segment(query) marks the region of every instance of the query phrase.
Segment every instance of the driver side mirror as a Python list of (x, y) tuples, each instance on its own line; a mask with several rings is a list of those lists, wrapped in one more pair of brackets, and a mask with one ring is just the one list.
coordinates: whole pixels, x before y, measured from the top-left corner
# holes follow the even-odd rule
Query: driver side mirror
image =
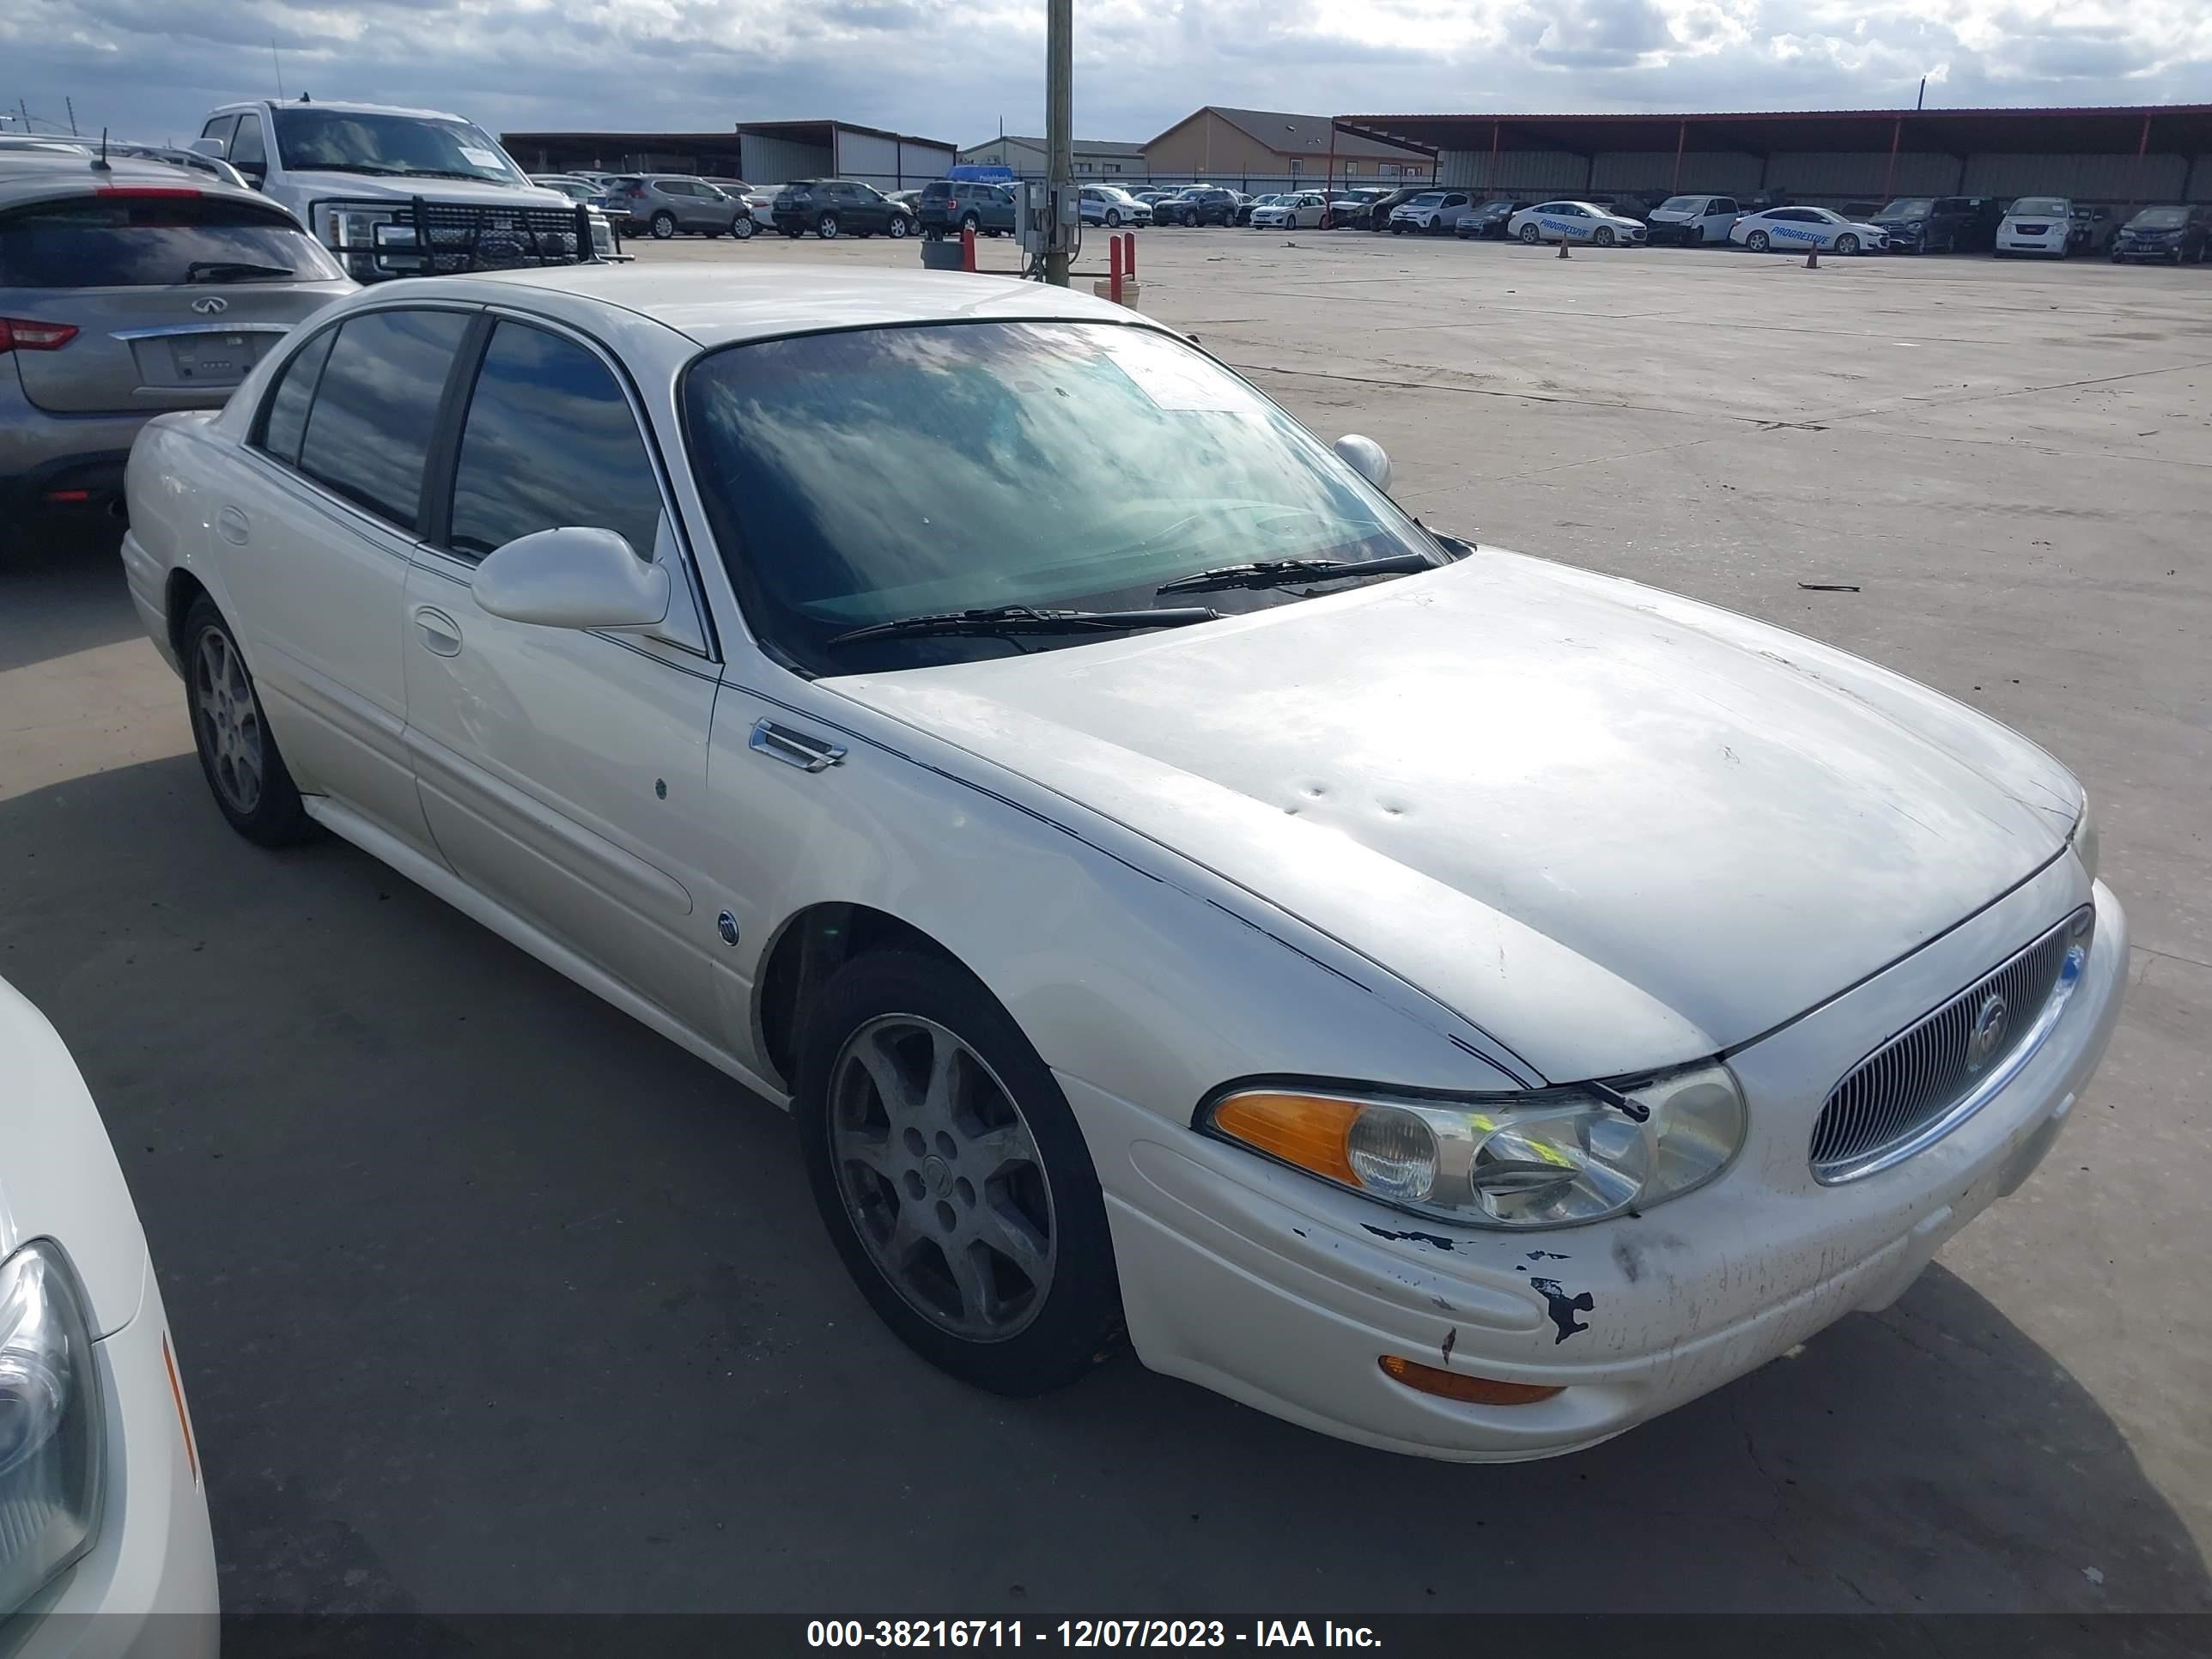
[(189, 141), (187, 148), (194, 152), (219, 160), (227, 159), (225, 144), (222, 139), (211, 137), (199, 137)]
[(1345, 435), (1337, 440), (1334, 447), (1335, 453), (1364, 478), (1380, 490), (1388, 493), (1391, 475), (1390, 463), (1385, 449), (1373, 440), (1356, 434)]
[(508, 620), (571, 629), (638, 629), (656, 627), (667, 618), (672, 586), (666, 566), (641, 562), (622, 535), (600, 528), (567, 526), (524, 535), (499, 547), (479, 563), (470, 586), (477, 605), (486, 612)]

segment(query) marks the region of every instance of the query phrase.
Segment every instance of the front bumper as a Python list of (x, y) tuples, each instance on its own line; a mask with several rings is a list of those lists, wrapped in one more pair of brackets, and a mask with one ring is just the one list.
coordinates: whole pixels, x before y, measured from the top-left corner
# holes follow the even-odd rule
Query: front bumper
[(2155, 243), (2116, 241), (2110, 249), (2111, 257), (2116, 260), (2155, 260), (2179, 264), (2184, 257), (2184, 246), (2179, 239)]
[[(2009, 1087), (1944, 1139), (1889, 1170), (1832, 1188), (1814, 1182), (1806, 1158), (1811, 1122), (1828, 1090), (1862, 1055), (2081, 902), (2087, 885), (2069, 858), (1940, 942), (1730, 1059), (1754, 1114), (1747, 1144), (1719, 1181), (1639, 1217), (1538, 1233), (1477, 1231), (1417, 1220), (1223, 1144), (1164, 1125), (1159, 1115), (1062, 1075), (1104, 1179), (1131, 1340), (1145, 1363), (1317, 1431), (1396, 1451), (1462, 1462), (1519, 1461), (1593, 1445), (1764, 1364), (1852, 1310), (1881, 1309), (1899, 1296), (1948, 1237), (2027, 1179), (2047, 1152), (2109, 1041), (2125, 979), (2126, 921), (2110, 892), (2096, 887), (2097, 932), (2089, 964), (2062, 1018)], [(1562, 1388), (1551, 1399), (1515, 1407), (1458, 1403), (1405, 1389), (1378, 1369), (1385, 1353), (1486, 1378)]]
[(218, 1650), (218, 1595), (209, 1513), (201, 1480), (186, 1447), (163, 1344), (167, 1328), (161, 1298), (149, 1262), (137, 1316), (96, 1346), (106, 1410), (108, 1487), (101, 1530), (91, 1550), (0, 1629), (0, 1649), (15, 1636), (9, 1659), (215, 1659)]
[(2062, 258), (2069, 252), (2069, 234), (2065, 231), (2057, 231), (2032, 237), (2001, 229), (1994, 246), (1998, 252), (2034, 254)]

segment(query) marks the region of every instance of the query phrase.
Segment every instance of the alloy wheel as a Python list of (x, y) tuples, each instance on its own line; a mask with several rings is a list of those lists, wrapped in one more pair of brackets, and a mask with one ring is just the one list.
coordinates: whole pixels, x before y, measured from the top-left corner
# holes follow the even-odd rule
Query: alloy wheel
[(655, 214), (650, 222), (651, 234), (657, 240), (670, 240), (676, 234), (677, 225), (673, 216), (664, 210)]
[(908, 223), (902, 215), (893, 215), (887, 228), (887, 234), (894, 240), (903, 240), (908, 234)]
[(830, 1069), (828, 1123), (830, 1149), (837, 1190), (872, 1263), (903, 1300), (936, 1327), (973, 1341), (1000, 1341), (1020, 1334), (1042, 1310), (1052, 1287), (1058, 1239), (1049, 1188), (1035, 1139), (1017, 1103), (983, 1059), (951, 1029), (918, 1016), (890, 1013), (866, 1022), (848, 1036)]
[(1526, 245), (1533, 246), (1538, 245), (1540, 240), (1540, 230), (1534, 223), (1529, 223), (1523, 226), (1520, 233), (1520, 240)]
[(232, 640), (220, 629), (209, 629), (201, 635), (193, 670), (193, 693), (203, 720), (214, 779), (226, 802), (241, 816), (251, 816), (260, 803), (264, 766), (264, 724), (255, 693)]
[(817, 235), (823, 240), (835, 240), (839, 234), (839, 222), (835, 213), (824, 212), (818, 216), (816, 226)]

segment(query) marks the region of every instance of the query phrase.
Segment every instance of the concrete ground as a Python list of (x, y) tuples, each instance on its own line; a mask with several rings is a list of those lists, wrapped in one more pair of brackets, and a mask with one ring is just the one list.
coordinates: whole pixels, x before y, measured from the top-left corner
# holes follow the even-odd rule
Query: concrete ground
[[(1483, 1469), (1426, 1465), (1322, 1440), (1122, 1361), (1063, 1395), (1015, 1404), (969, 1392), (911, 1358), (869, 1316), (813, 1218), (787, 1123), (708, 1070), (342, 844), (270, 856), (224, 829), (191, 759), (180, 690), (137, 633), (112, 556), (56, 543), (0, 570), (0, 970), (48, 1010), (82, 1063), (132, 1182), (162, 1275), (209, 1472), (226, 1601), (234, 1610), (746, 1609), (903, 1614), (1617, 1609), (2198, 1610), (2212, 1608), (2212, 1299), (2203, 1292), (2212, 1139), (2204, 1104), (2212, 1018), (2212, 271), (2002, 265), (1987, 258), (1796, 262), (1712, 252), (1577, 255), (1344, 234), (1159, 231), (1142, 236), (1143, 305), (1246, 371), (1325, 436), (1362, 430), (1393, 453), (1401, 497), (1438, 526), (1687, 592), (1867, 653), (2020, 726), (2080, 771), (2101, 805), (2106, 875), (2130, 907), (2136, 939), (2124, 1024), (2068, 1136), (2032, 1184), (1968, 1230), (1893, 1311), (1847, 1318), (1800, 1352), (1605, 1447), (1563, 1462)], [(729, 270), (796, 258), (909, 266), (909, 244), (648, 246)]]

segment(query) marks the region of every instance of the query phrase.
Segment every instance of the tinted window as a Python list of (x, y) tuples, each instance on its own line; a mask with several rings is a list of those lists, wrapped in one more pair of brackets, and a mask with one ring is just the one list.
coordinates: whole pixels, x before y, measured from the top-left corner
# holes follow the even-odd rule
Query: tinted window
[(230, 147), (229, 160), (242, 171), (264, 173), (266, 165), (264, 141), (260, 120), (257, 115), (248, 114), (240, 118), (238, 130)]
[(216, 116), (207, 122), (202, 135), (203, 137), (220, 139), (223, 143), (226, 155), (239, 118), (235, 115)]
[(422, 471), (447, 372), (469, 319), (462, 313), (386, 310), (353, 317), (343, 322), (326, 362), (301, 449), (300, 469), (346, 498), (410, 531), (416, 529)]
[(310, 405), (319, 378), (338, 331), (326, 328), (294, 356), (283, 371), (265, 410), (261, 445), (272, 456), (295, 465)]
[(223, 197), (112, 194), (58, 199), (28, 205), (0, 216), (0, 288), (137, 287), (201, 283), (338, 279), (343, 273), (287, 214), (260, 203)]
[(582, 346), (544, 331), (502, 320), (496, 327), (474, 387), (461, 440), (453, 489), (451, 545), (460, 553), (479, 556), (522, 535), (561, 526), (613, 529), (642, 557), (651, 557), (662, 508), (654, 472), (628, 404), (608, 368)]

